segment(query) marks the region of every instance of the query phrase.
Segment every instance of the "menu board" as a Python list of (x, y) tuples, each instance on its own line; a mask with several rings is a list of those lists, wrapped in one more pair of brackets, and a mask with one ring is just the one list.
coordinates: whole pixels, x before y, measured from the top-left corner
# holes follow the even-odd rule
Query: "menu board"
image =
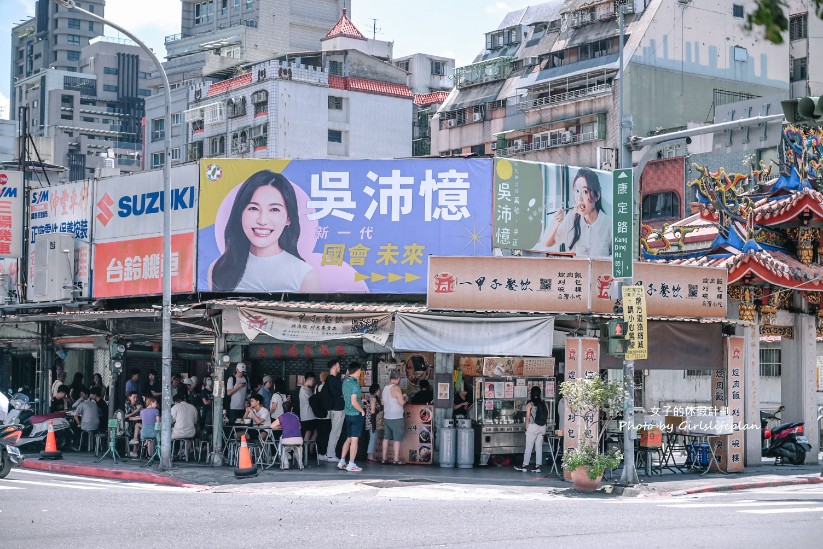
[(460, 369), (465, 376), (473, 376), (482, 375), (484, 359), (481, 357), (473, 357), (465, 356), (460, 358), (459, 365)]
[(505, 377), (514, 376), (514, 358), (510, 357), (485, 357), (483, 365), (483, 375), (491, 377)]
[(433, 429), (434, 405), (407, 405), (404, 409), (405, 430), (406, 434), (400, 445), (400, 452), (401, 458), (405, 463), (430, 465), (433, 463), (434, 445), (434, 433)]

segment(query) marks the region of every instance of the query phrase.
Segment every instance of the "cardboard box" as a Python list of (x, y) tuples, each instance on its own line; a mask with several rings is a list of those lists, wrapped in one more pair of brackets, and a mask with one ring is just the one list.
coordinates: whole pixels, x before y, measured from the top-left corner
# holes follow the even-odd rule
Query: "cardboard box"
[(681, 425), (685, 427), (686, 416), (670, 416), (666, 415), (665, 418), (665, 427), (668, 432), (680, 432)]
[(658, 448), (662, 447), (662, 429), (655, 427), (651, 428), (639, 428), (640, 440), (640, 446), (648, 448)]

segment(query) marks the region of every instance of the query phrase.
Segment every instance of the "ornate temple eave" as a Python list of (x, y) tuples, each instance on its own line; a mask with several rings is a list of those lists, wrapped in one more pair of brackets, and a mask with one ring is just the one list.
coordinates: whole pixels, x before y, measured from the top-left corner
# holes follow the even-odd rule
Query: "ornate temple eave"
[(767, 226), (784, 225), (788, 223), (808, 224), (812, 223), (823, 224), (823, 193), (813, 189), (807, 188), (777, 200), (764, 199), (757, 202), (754, 209), (754, 221), (759, 224)]
[(741, 282), (749, 285), (756, 284), (768, 284), (784, 288), (811, 291), (823, 291), (823, 267), (816, 265), (805, 265), (787, 254), (776, 251), (757, 251), (731, 257), (727, 263), (729, 284)]

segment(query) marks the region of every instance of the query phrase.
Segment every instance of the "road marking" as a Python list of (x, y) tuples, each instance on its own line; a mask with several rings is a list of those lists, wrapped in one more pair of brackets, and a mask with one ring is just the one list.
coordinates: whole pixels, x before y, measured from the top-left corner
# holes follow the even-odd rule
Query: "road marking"
[(741, 513), (760, 514), (776, 514), (795, 513), (814, 512), (818, 512), (823, 511), (823, 507), (817, 506), (818, 507), (813, 507), (781, 509), (767, 509), (745, 510), (737, 511)]
[(776, 506), (799, 505), (805, 505), (809, 503), (806, 501), (780, 502), (766, 501), (745, 501), (741, 502), (717, 503), (701, 503), (671, 504), (659, 505), (663, 507), (684, 509), (691, 508), (699, 508), (701, 509), (710, 508), (747, 507), (752, 506)]
[(57, 488), (71, 488), (89, 490), (101, 490), (105, 488), (104, 486), (94, 486), (82, 485), (78, 483), (68, 483), (46, 482), (12, 479), (7, 479), (3, 482), (9, 482), (21, 484), (33, 485)]
[(5, 486), (0, 486), (0, 490), (17, 490), (21, 489), (21, 487)]
[(20, 473), (28, 475), (43, 476), (55, 479), (70, 479), (87, 481), (92, 480), (96, 482), (116, 484), (122, 481), (117, 480), (105, 479), (93, 477), (89, 477), (59, 473), (55, 473), (22, 469), (15, 469), (14, 474)]

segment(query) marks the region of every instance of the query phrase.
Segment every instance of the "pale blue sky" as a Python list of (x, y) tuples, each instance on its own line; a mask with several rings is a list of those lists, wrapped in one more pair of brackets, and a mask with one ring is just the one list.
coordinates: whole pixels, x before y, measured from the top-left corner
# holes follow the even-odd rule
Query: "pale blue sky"
[[(540, 0), (508, 0), (504, 2), (489, 0), (415, 0), (411, 2), (387, 0), (349, 0), (353, 22), (368, 37), (372, 36), (373, 19), (377, 19), (378, 39), (394, 42), (394, 55), (398, 57), (418, 52), (455, 58), (458, 67), (470, 63), (484, 45), (484, 33), (496, 28), (506, 12), (539, 3)], [(165, 55), (164, 36), (180, 32), (180, 3), (174, 0), (106, 0), (106, 17), (130, 30), (160, 54)], [(0, 108), (2, 118), (8, 118), (10, 32), (12, 27), (24, 18), (34, 14), (34, 0), (0, 0), (3, 17), (0, 23)]]

